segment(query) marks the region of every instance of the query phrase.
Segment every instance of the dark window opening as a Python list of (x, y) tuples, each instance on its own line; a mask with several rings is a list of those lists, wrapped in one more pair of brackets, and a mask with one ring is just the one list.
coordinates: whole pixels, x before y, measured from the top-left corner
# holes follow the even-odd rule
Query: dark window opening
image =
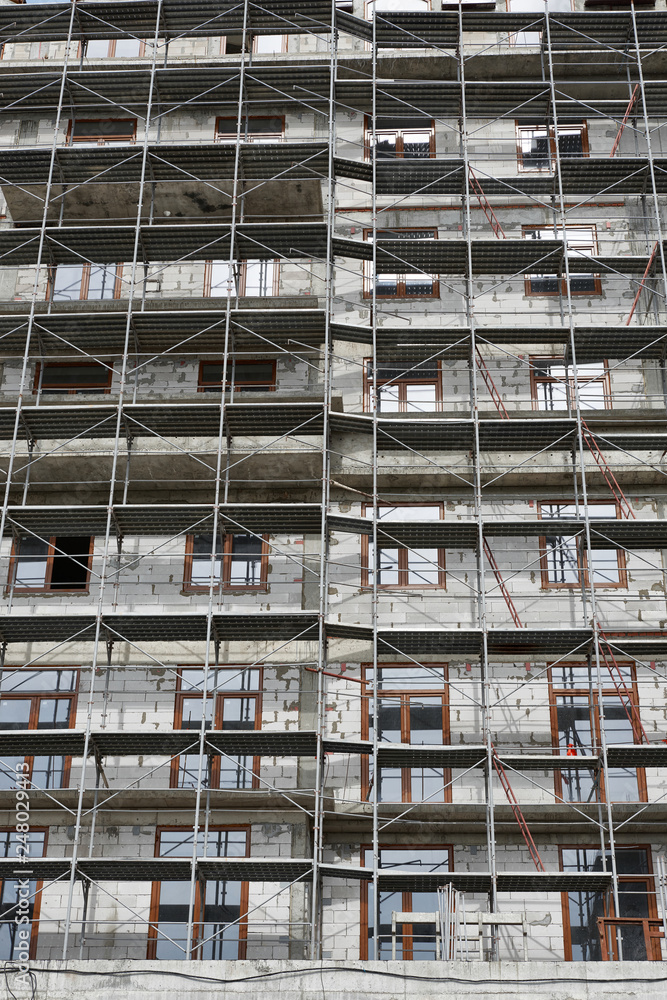
[(34, 392), (42, 394), (57, 395), (86, 393), (97, 394), (109, 393), (112, 374), (112, 368), (104, 365), (93, 363), (72, 364), (47, 362), (42, 364), (38, 364), (36, 370)]
[(31, 536), (20, 539), (12, 555), (10, 578), (13, 582), (15, 590), (40, 590), (87, 591), (92, 557), (92, 538), (88, 536), (50, 536), (48, 540)]
[[(275, 362), (255, 362), (231, 361), (227, 367), (226, 389), (230, 390), (248, 392), (253, 391), (258, 392), (275, 390)], [(222, 362), (201, 362), (199, 376), (199, 391), (210, 392), (220, 392), (222, 387), (223, 366)]]

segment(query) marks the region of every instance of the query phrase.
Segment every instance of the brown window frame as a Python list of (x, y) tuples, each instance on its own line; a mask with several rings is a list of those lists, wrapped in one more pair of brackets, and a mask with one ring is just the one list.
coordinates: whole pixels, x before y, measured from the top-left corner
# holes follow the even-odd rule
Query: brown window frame
[[(532, 297), (547, 297), (568, 296), (567, 278), (554, 275), (546, 276), (558, 283), (558, 289), (551, 291), (532, 290), (532, 278), (538, 279), (545, 276), (535, 273), (534, 275), (526, 274), (524, 280), (524, 295)], [(597, 227), (596, 223), (567, 225), (565, 228), (569, 236), (579, 230), (592, 231), (593, 237), (591, 244), (591, 256), (596, 256), (598, 252)], [(585, 275), (592, 279), (594, 284), (594, 289), (581, 291), (571, 290), (569, 294), (573, 297), (586, 297), (602, 295), (601, 275), (597, 273)], [(549, 237), (556, 240), (558, 236), (553, 234), (553, 227), (548, 225), (530, 224), (522, 226), (522, 239), (527, 239), (526, 234), (534, 230), (551, 231), (553, 236)], [(569, 260), (573, 262), (573, 271), (576, 267), (576, 257), (570, 256)], [(557, 226), (558, 233), (562, 231), (562, 226)], [(583, 242), (580, 247), (581, 249), (585, 248)]]
[[(116, 44), (119, 39), (102, 39), (99, 41), (108, 41), (108, 53), (104, 56), (88, 56), (87, 47), (88, 43), (91, 39), (86, 41), (84, 50), (84, 43), (79, 41), (78, 54), (78, 58), (116, 58)], [(126, 56), (121, 58), (141, 58), (146, 56), (146, 40), (142, 39), (137, 39), (140, 44), (138, 56)]]
[[(146, 956), (148, 960), (156, 960), (158, 936), (161, 880), (152, 880)], [(247, 949), (247, 925), (249, 890), (249, 881), (241, 881), (241, 900), (240, 904), (241, 918), (238, 922), (239, 933), (238, 950), (238, 960), (246, 959)], [(198, 880), (195, 887), (195, 903), (193, 916), (193, 940), (190, 944), (190, 952), (185, 958), (201, 959), (201, 943), (195, 935), (194, 930), (201, 922), (202, 906), (201, 884)], [(230, 832), (236, 830), (246, 831), (246, 857), (250, 857), (251, 835), (251, 824), (212, 824), (207, 829), (212, 832)], [(176, 831), (188, 832), (192, 828), (174, 824), (156, 826), (155, 837), (154, 858), (160, 858), (160, 837), (163, 832)], [(228, 879), (213, 879), (209, 881), (237, 881)]]
[[(378, 701), (381, 697), (400, 698), (401, 726), (401, 742), (411, 745), (410, 735), (409, 714), (410, 700), (414, 697), (442, 697), (443, 737), (442, 745), (447, 746), (451, 744), (448, 668), (447, 662), (425, 664), (425, 666), (443, 669), (444, 687), (428, 689), (382, 687), (378, 689)], [(373, 695), (373, 663), (361, 663), (363, 686), (362, 692), (362, 715), (361, 736), (362, 740), (369, 740), (371, 699)], [(401, 768), (401, 802), (412, 802), (411, 766)], [(362, 785), (362, 798), (366, 802), (370, 795), (370, 763), (367, 755), (361, 756)], [(442, 775), (444, 790), (444, 803), (452, 803), (451, 768), (442, 767)], [(378, 664), (384, 669), (399, 669), (415, 665), (411, 663), (384, 663)], [(439, 800), (433, 800), (434, 804), (444, 804)], [(425, 800), (417, 799), (418, 803)]]
[[(579, 581), (565, 583), (550, 581), (549, 574), (546, 535), (541, 535), (538, 540), (540, 557), (541, 585), (542, 589), (571, 590), (580, 590), (582, 585), (589, 589), (591, 584), (586, 550), (578, 535), (577, 542), (577, 558), (578, 572), (580, 577)], [(612, 589), (619, 590), (628, 588), (626, 554), (622, 548), (616, 548), (620, 581), (616, 583), (595, 582), (594, 586), (596, 590)], [(548, 518), (542, 518), (542, 501), (537, 501), (537, 519), (548, 522)], [(600, 505), (609, 506), (603, 501), (588, 500), (588, 508)], [(616, 511), (616, 516), (620, 521), (621, 515), (619, 506), (615, 503)]]
[[(439, 279), (437, 275), (431, 275), (432, 292), (418, 295), (407, 295), (406, 290), (406, 275), (397, 272), (396, 294), (384, 295), (375, 294), (377, 300), (388, 300), (405, 299), (409, 301), (424, 299), (438, 299), (440, 295)], [(434, 235), (422, 238), (438, 240), (438, 227), (391, 227), (380, 231), (394, 235), (404, 232), (430, 232)], [(363, 265), (363, 299), (373, 298), (373, 279), (371, 275), (371, 262), (364, 260)], [(373, 229), (363, 229), (363, 240), (368, 241), (373, 235)]]
[[(66, 136), (66, 145), (71, 146), (80, 143), (92, 143), (97, 142), (98, 145), (106, 145), (109, 143), (136, 142), (137, 122), (137, 118), (80, 118), (69, 120)], [(120, 134), (109, 137), (102, 134), (77, 137), (74, 134), (75, 125), (83, 123), (92, 123), (96, 122), (103, 123), (103, 122), (114, 121), (132, 123), (132, 128), (125, 134)]]
[[(36, 959), (42, 896), (44, 879), (34, 879), (35, 887), (30, 936), (29, 957), (31, 961)], [(30, 833), (40, 833), (44, 835), (42, 858), (46, 857), (50, 827), (36, 826), (30, 825)], [(0, 832), (5, 833), (16, 833), (15, 827), (1, 827)], [(8, 879), (0, 879), (0, 894), (4, 886), (4, 882)], [(12, 959), (7, 961), (16, 962), (16, 959)], [(11, 877), (8, 881), (16, 881)], [(18, 859), (19, 866), (22, 859)], [(15, 950), (19, 951), (18, 946)]]
[[(369, 883), (362, 880), (360, 890), (360, 960), (368, 960), (369, 928)], [(449, 873), (454, 871), (454, 844), (400, 844), (380, 843), (379, 850), (401, 850), (418, 852), (426, 847), (430, 850), (438, 850), (447, 851), (449, 855)], [(413, 949), (412, 945), (413, 937), (419, 937), (419, 933), (412, 934), (412, 925), (403, 924), (402, 961), (413, 961)], [(412, 912), (412, 890), (402, 891), (401, 912)], [(372, 844), (362, 843), (360, 847), (360, 866), (364, 867), (365, 855), (367, 851), (372, 851)], [(444, 872), (442, 882), (446, 881)]]
[[(61, 670), (73, 671), (75, 675), (75, 686), (73, 690), (67, 691), (51, 691), (37, 692), (33, 691), (17, 692), (8, 692), (0, 691), (0, 701), (23, 701), (32, 700), (27, 731), (34, 731), (38, 730), (39, 714), (39, 704), (42, 699), (57, 700), (64, 700), (69, 699), (71, 703), (67, 729), (74, 729), (76, 725), (76, 717), (78, 702), (80, 671), (78, 667), (58, 667), (40, 668), (48, 671)], [(60, 788), (68, 788), (71, 769), (72, 756), (54, 754), (49, 756), (63, 756), (63, 782)], [(26, 754), (24, 758), (29, 768), (24, 774), (28, 779), (32, 780), (35, 755)], [(20, 669), (20, 665), (14, 667), (6, 665), (4, 670)], [(0, 732), (6, 731), (0, 725)], [(39, 754), (36, 756), (48, 756)]]
[[(563, 756), (558, 753), (559, 745), (558, 708), (557, 697), (585, 697), (589, 699), (589, 709), (591, 721), (591, 731), (595, 738), (597, 746), (601, 746), (601, 728), (602, 718), (597, 687), (593, 687), (593, 702), (590, 701), (591, 692), (589, 688), (564, 688), (555, 685), (551, 665), (547, 673), (549, 689), (549, 702), (552, 744), (556, 756)], [(640, 714), (640, 706), (635, 664), (631, 661), (619, 661), (619, 667), (630, 668), (632, 681), (628, 684), (636, 711)], [(646, 771), (644, 767), (635, 767), (636, 772), (639, 802), (648, 802), (648, 796), (646, 778)], [(555, 793), (558, 800), (569, 804), (570, 800), (563, 797), (562, 773), (560, 768), (554, 768)], [(607, 795), (604, 783), (604, 773), (600, 770), (599, 798), (591, 801), (607, 802)], [(602, 697), (618, 697), (618, 693), (609, 677), (609, 686), (603, 686)], [(579, 662), (562, 661), (557, 665), (561, 667), (580, 667), (586, 665)], [(642, 743), (633, 732), (634, 744)], [(619, 800), (611, 799), (612, 803)]]
[[(233, 539), (244, 532), (238, 534), (228, 533), (223, 536), (222, 567), (221, 581), (213, 584), (214, 592), (223, 591), (236, 591), (255, 592), (268, 591), (268, 563), (270, 550), (268, 533), (262, 534), (262, 549), (260, 557), (260, 583), (249, 585), (234, 584), (230, 582), (233, 548)], [(186, 541), (184, 576), (184, 590), (188, 592), (200, 593), (209, 591), (209, 584), (199, 585), (191, 583), (192, 571), (192, 562), (195, 534), (187, 534)]]
[(210, 260), (205, 261), (203, 297), (219, 298), (224, 299), (239, 297), (265, 298), (276, 297), (279, 293), (279, 258), (275, 258), (266, 260), (267, 264), (273, 263), (272, 287), (271, 295), (259, 296), (254, 295), (246, 296), (247, 267), (248, 261), (244, 260), (236, 262), (234, 266), (237, 268), (237, 290), (229, 295), (213, 296), (211, 292), (212, 282), (212, 268), (216, 261)]
[[(652, 850), (650, 844), (623, 844), (618, 850), (628, 849), (646, 852), (648, 875), (618, 875), (619, 883), (643, 881), (647, 887), (646, 894), (649, 919), (658, 919), (655, 895), (655, 886), (652, 862)], [(565, 961), (573, 962), (568, 892), (561, 892), (561, 899), (563, 930), (564, 953)], [(600, 844), (560, 844), (558, 848), (559, 864), (559, 871), (563, 872), (563, 852), (569, 850), (588, 850), (600, 852)], [(614, 916), (614, 902), (612, 893), (606, 893), (604, 898), (605, 916)], [(653, 940), (652, 945), (655, 960), (662, 960), (661, 944), (659, 940)]]
[(594, 378), (579, 376), (575, 379), (574, 374), (568, 375), (566, 380), (561, 380), (554, 377), (545, 377), (536, 375), (536, 369), (545, 364), (551, 364), (564, 365), (564, 356), (531, 355), (529, 359), (530, 369), (530, 380), (532, 409), (541, 412), (555, 412), (539, 407), (539, 392), (538, 387), (543, 384), (558, 384), (562, 385), (572, 408), (574, 408), (574, 387), (588, 384), (592, 382), (602, 382), (604, 387), (603, 392), (605, 404), (604, 409), (612, 409), (612, 403), (610, 371), (608, 360), (603, 359), (603, 375)]
[[(443, 400), (441, 360), (435, 360), (438, 374), (434, 377), (421, 378), (417, 375), (404, 378), (378, 379), (377, 384), (378, 389), (387, 384), (396, 385), (399, 391), (399, 410), (392, 412), (407, 413), (415, 412), (408, 409), (407, 387), (411, 385), (436, 385), (436, 406), (432, 412), (440, 412)], [(364, 412), (372, 412), (372, 380), (369, 376), (369, 368), (372, 364), (372, 358), (366, 357), (363, 362), (364, 393), (363, 404)], [(399, 364), (399, 362), (385, 362), (389, 364)], [(409, 361), (405, 367), (411, 367)]]
[[(44, 384), (40, 385), (40, 379), (42, 363), (38, 361), (35, 366), (35, 373), (33, 387), (33, 394), (43, 393), (53, 389), (68, 390), (68, 395), (75, 395), (85, 393), (86, 391), (102, 389), (104, 394), (110, 394), (113, 375), (113, 368), (99, 365), (106, 368), (107, 381), (106, 385), (85, 383), (64, 383), (60, 385), (54, 382), (49, 382), (45, 390)], [(47, 368), (67, 368), (88, 367), (96, 362), (50, 362), (44, 363)]]
[(90, 589), (90, 581), (92, 566), (92, 560), (94, 552), (94, 536), (90, 535), (90, 540), (85, 588), (58, 588), (52, 590), (50, 585), (53, 569), (53, 561), (56, 555), (55, 547), (58, 535), (49, 535), (48, 540), (49, 551), (46, 556), (47, 564), (44, 585), (39, 587), (20, 587), (16, 585), (12, 586), (16, 563), (20, 552), (20, 539), (18, 551), (16, 539), (13, 541), (10, 556), (8, 580), (5, 589), (5, 593), (24, 594), (46, 593), (67, 594), (88, 594)]
[[(378, 590), (437, 590), (446, 589), (446, 566), (445, 557), (446, 551), (444, 547), (438, 548), (438, 570), (439, 582), (435, 584), (420, 584), (400, 583), (401, 576), (406, 577), (410, 570), (408, 553), (412, 550), (406, 546), (400, 546), (390, 542), (379, 546), (379, 548), (399, 548), (399, 584), (378, 584)], [(369, 580), (369, 564), (370, 534), (362, 534), (361, 539), (361, 587), (367, 589), (373, 585)], [(440, 520), (444, 520), (444, 501), (435, 503), (393, 504), (378, 504), (378, 507), (405, 507), (440, 506)], [(371, 504), (362, 504), (362, 517), (366, 518), (366, 511), (373, 508)], [(388, 526), (392, 522), (386, 522)]]
[[(558, 152), (556, 147), (555, 128), (553, 124), (535, 122), (531, 124), (515, 121), (518, 171), (532, 173), (546, 173), (553, 169), (558, 156)], [(542, 168), (524, 164), (521, 142), (521, 132), (545, 128), (548, 133), (546, 137), (549, 141), (550, 168)], [(582, 153), (581, 158), (586, 158), (590, 156), (588, 133), (588, 124), (585, 119), (580, 122), (564, 124), (564, 128), (576, 128), (580, 129), (582, 145)]]
[[(79, 297), (78, 301), (106, 301), (103, 299), (89, 299), (90, 283), (91, 270), (92, 266), (109, 268), (116, 267), (115, 277), (113, 300), (121, 298), (123, 265), (122, 263), (111, 263), (91, 265), (89, 262), (81, 265), (82, 270)], [(48, 301), (52, 301), (55, 288), (55, 279), (57, 266), (48, 268), (46, 299)], [(62, 301), (77, 301), (75, 299)]]
[[(252, 697), (255, 701), (255, 719), (254, 732), (262, 729), (263, 666), (259, 665), (251, 668), (259, 671), (259, 685), (257, 690), (231, 691), (229, 693), (218, 691), (207, 694), (207, 698), (215, 698), (215, 724), (210, 732), (224, 732), (222, 725), (225, 700), (239, 699)], [(203, 693), (182, 686), (182, 666), (177, 669), (173, 730), (182, 730), (183, 704), (186, 698), (203, 698)], [(213, 755), (210, 770), (210, 789), (220, 789), (220, 755)], [(179, 788), (180, 757), (176, 757), (171, 761), (170, 776), (170, 787)], [(253, 758), (253, 771), (251, 789), (260, 788), (259, 773), (262, 757), (256, 754)], [(241, 664), (225, 664), (225, 667), (237, 667), (241, 669), (249, 665)]]
[[(404, 152), (404, 137), (405, 132), (418, 131), (414, 129), (408, 129), (378, 126), (376, 122), (376, 132), (396, 132), (396, 152), (395, 159), (405, 159)], [(372, 159), (372, 117), (365, 114), (364, 121), (364, 157), (367, 161)], [(423, 131), (430, 131), (429, 153), (427, 157), (420, 157), (415, 159), (435, 158), (436, 154), (435, 133), (435, 119), (425, 119), (429, 124), (424, 125)], [(391, 157), (381, 157), (386, 159), (391, 163)]]
[[(262, 141), (283, 141), (285, 137), (285, 115), (255, 115), (245, 116), (242, 121), (248, 123), (249, 129), (246, 135), (242, 133), (242, 140), (251, 142)], [(216, 116), (214, 138), (214, 142), (235, 142), (238, 120), (236, 116)], [(281, 120), (282, 128), (280, 133), (262, 132), (254, 132), (250, 131), (252, 121), (269, 121), (277, 119)], [(219, 127), (221, 122), (229, 122), (233, 124), (233, 132), (220, 133)], [(222, 136), (230, 136), (227, 140)]]
[[(234, 392), (244, 391), (249, 386), (259, 386), (265, 389), (267, 392), (276, 390), (276, 361), (270, 359), (265, 361), (243, 361), (243, 365), (266, 365), (270, 364), (272, 367), (272, 382), (243, 380), (240, 383), (235, 377), (234, 382)], [(203, 377), (203, 369), (205, 364), (222, 364), (216, 359), (200, 359), (198, 378), (198, 392), (213, 391), (222, 391), (222, 383), (205, 381)], [(225, 388), (226, 393), (231, 390), (231, 382), (228, 378)], [(228, 366), (228, 373), (230, 370), (230, 366)]]

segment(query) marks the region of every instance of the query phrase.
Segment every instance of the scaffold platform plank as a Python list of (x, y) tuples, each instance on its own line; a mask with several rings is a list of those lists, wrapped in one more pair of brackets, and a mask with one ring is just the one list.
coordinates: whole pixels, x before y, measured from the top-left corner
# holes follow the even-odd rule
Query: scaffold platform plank
[[(100, 3), (77, 0), (72, 36), (74, 40), (101, 38), (121, 38), (127, 34), (145, 38), (154, 37), (158, 15), (160, 39), (215, 36), (241, 33), (243, 29), (243, 9), (233, 0), (165, 0), (160, 4), (155, 0), (138, 0), (132, 3), (113, 1)], [(331, 4), (326, 0), (291, 0), (288, 12), (279, 0), (263, 0), (262, 5), (252, 5), (248, 10), (247, 27), (250, 32), (258, 34), (313, 32), (329, 32), (331, 25)], [(3, 11), (0, 20), (0, 38), (47, 41), (67, 39), (70, 17), (69, 4), (48, 2)]]
[[(192, 871), (190, 856), (181, 858), (168, 857), (146, 858), (80, 858), (76, 863), (77, 875), (96, 882), (113, 881), (189, 881)], [(203, 880), (268, 881), (276, 882), (289, 881), (308, 876), (312, 871), (311, 860), (270, 858), (224, 858), (197, 858), (195, 865), (196, 878)], [(29, 866), (31, 879), (49, 881), (70, 875), (72, 863), (69, 858), (31, 858)], [(0, 862), (0, 878), (10, 878), (16, 875), (16, 859), (2, 858)]]
[[(471, 241), (472, 274), (519, 274), (532, 272), (543, 274), (562, 274), (565, 264), (564, 243), (558, 239), (531, 240), (519, 239), (489, 240), (476, 238)], [(376, 264), (378, 273), (394, 273), (398, 270), (413, 273), (466, 275), (468, 270), (467, 244), (464, 240), (444, 239), (376, 240)], [(625, 275), (644, 275), (649, 256), (590, 256), (569, 251), (570, 266), (580, 273), (592, 274), (610, 272)], [(335, 237), (332, 241), (334, 253), (338, 256), (371, 262), (373, 258), (373, 243), (366, 241)]]
[[(459, 33), (458, 10), (435, 12), (412, 11), (408, 12), (383, 11), (378, 18), (377, 39), (379, 47), (404, 48), (417, 48), (430, 47), (453, 49), (457, 48)], [(599, 45), (624, 46), (633, 31), (631, 14), (626, 11), (605, 11), (603, 17), (581, 11), (571, 12), (550, 12), (551, 46), (555, 49), (590, 49), (599, 52)], [(543, 12), (472, 11), (462, 10), (462, 28), (465, 34), (496, 33), (505, 36), (523, 30), (544, 31), (545, 21)], [(659, 12), (637, 12), (637, 30), (641, 47), (666, 44), (667, 30)]]
[[(200, 354), (204, 351), (224, 352), (226, 310), (211, 308), (211, 298), (201, 298), (202, 308), (192, 308), (192, 300), (164, 299), (159, 303), (167, 308), (153, 308), (142, 311), (135, 307), (130, 314), (130, 353), (160, 353), (178, 347), (180, 353)], [(83, 350), (98, 357), (108, 353), (122, 355), (125, 349), (128, 303), (121, 300), (106, 300), (104, 311), (94, 312), (78, 310), (79, 303), (52, 303), (54, 311), (47, 314), (36, 311), (32, 332), (39, 338), (44, 351), (58, 356)], [(230, 312), (230, 327), (234, 334), (235, 350), (241, 352), (250, 348), (255, 352), (280, 353), (292, 350), (296, 353), (316, 349), (325, 338), (325, 318), (322, 310), (303, 300), (305, 308), (282, 307), (258, 309), (233, 308)], [(18, 312), (0, 314), (0, 355), (24, 351), (29, 324), (28, 317)]]
[(587, 770), (596, 770), (600, 764), (600, 757), (596, 754), (583, 754), (579, 753), (575, 756), (569, 756), (562, 754), (547, 754), (498, 752), (498, 756), (504, 767), (519, 771)]
[(392, 745), (384, 743), (378, 746), (377, 760), (380, 767), (425, 767), (470, 768), (486, 764), (487, 756), (487, 750), (485, 746), (461, 745), (448, 746), (442, 745)]
[(625, 745), (607, 744), (607, 760), (609, 767), (633, 768), (638, 767), (667, 767), (667, 740), (656, 743), (648, 744), (629, 744)]
[[(143, 729), (91, 730), (89, 737), (88, 754), (98, 753), (103, 757), (122, 757), (138, 755), (172, 757), (183, 753), (198, 754), (200, 743), (199, 727), (190, 729), (159, 731)], [(318, 743), (317, 731), (302, 730), (284, 731), (256, 730), (210, 731), (206, 733), (204, 754), (216, 756), (221, 754), (280, 757), (316, 756)], [(16, 754), (82, 756), (85, 749), (85, 731), (70, 729), (36, 730), (0, 731), (0, 756)], [(323, 750), (328, 753), (355, 755), (372, 753), (372, 744), (367, 741), (340, 739), (328, 737), (323, 740)]]
[[(202, 261), (228, 256), (231, 228), (225, 223), (194, 223), (190, 221), (186, 224), (141, 225), (140, 230), (140, 256), (147, 262), (177, 261), (184, 257)], [(77, 263), (84, 259), (125, 262), (133, 259), (136, 231), (134, 226), (120, 225), (102, 226), (49, 227), (45, 232), (45, 258), (50, 264)], [(238, 259), (260, 259), (314, 257), (326, 256), (326, 226), (320, 222), (302, 223), (244, 223), (236, 228), (235, 243)], [(0, 230), (0, 254), (4, 263), (33, 264), (37, 262), (40, 229), (21, 228)]]
[[(120, 143), (106, 146), (90, 147), (84, 144), (57, 148), (55, 154), (57, 185), (92, 184), (96, 182), (107, 185), (139, 182), (142, 175), (142, 145)], [(148, 145), (148, 182), (179, 182), (191, 184), (193, 179), (208, 180), (234, 177), (236, 142), (212, 142)], [(326, 175), (328, 168), (328, 148), (326, 143), (315, 139), (310, 141), (290, 142), (269, 141), (240, 143), (239, 170), (244, 179), (270, 179), (279, 174), (284, 178), (302, 179)], [(4, 188), (12, 185), (45, 184), (49, 175), (51, 154), (49, 150), (18, 147), (0, 150), (0, 176)]]
[[(92, 109), (103, 111), (111, 103), (140, 114), (148, 102), (152, 76), (149, 61), (145, 68), (101, 68), (69, 71), (65, 103), (67, 110), (90, 113)], [(236, 103), (238, 87), (238, 69), (232, 62), (215, 65), (193, 65), (156, 69), (153, 109), (165, 110), (183, 105), (220, 108), (227, 102)], [(275, 104), (278, 91), (281, 103), (302, 103), (306, 91), (309, 105), (328, 106), (330, 85), (330, 66), (316, 56), (312, 62), (274, 62), (254, 64), (245, 74), (246, 95), (248, 100)], [(58, 106), (60, 95), (60, 73), (50, 67), (27, 73), (8, 72), (2, 66), (1, 79), (3, 108), (11, 107), (19, 113), (50, 110)]]
[[(209, 504), (181, 504), (159, 505), (114, 505), (109, 528), (112, 534), (121, 536), (174, 535), (188, 531), (203, 534), (212, 531), (215, 505)], [(292, 503), (278, 504), (219, 504), (219, 530), (224, 533), (269, 532), (289, 533), (294, 532), (319, 534), (321, 529), (321, 505)], [(97, 535), (106, 534), (107, 508), (103, 506), (44, 506), (9, 507), (5, 534), (32, 532), (39, 535)]]
[[(146, 642), (179, 641), (205, 642), (208, 634), (206, 613), (191, 613), (187, 614), (110, 614), (103, 617), (101, 626), (104, 637), (114, 641)], [(317, 639), (318, 615), (308, 611), (287, 613), (213, 614), (212, 619), (212, 636), (223, 641), (256, 641), (275, 639), (312, 641)], [(95, 641), (97, 618), (90, 614), (49, 614), (18, 615), (13, 614), (0, 616), (0, 639), (9, 643), (20, 642), (86, 642)]]

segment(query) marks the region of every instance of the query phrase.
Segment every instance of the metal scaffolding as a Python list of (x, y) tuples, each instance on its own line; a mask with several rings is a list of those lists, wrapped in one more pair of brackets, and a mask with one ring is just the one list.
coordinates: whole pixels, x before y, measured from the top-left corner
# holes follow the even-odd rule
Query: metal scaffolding
[[(115, 899), (117, 933), (131, 926), (197, 960), (207, 940), (251, 926), (253, 912), (285, 898), (290, 915), (257, 922), (256, 954), (291, 935), (286, 957), (321, 959), (334, 935), (328, 886), (367, 885), (369, 938), (354, 957), (389, 956), (382, 893), (435, 892), (446, 883), (500, 915), (503, 894), (599, 893), (611, 901), (608, 921), (625, 915), (618, 851), (665, 828), (663, 798), (614, 803), (609, 787), (616, 768), (653, 768), (665, 775), (667, 750), (659, 700), (639, 705), (619, 662), (647, 687), (667, 678), (667, 631), (664, 626), (667, 280), (663, 216), (667, 171), (659, 127), (667, 116), (667, 84), (656, 75), (667, 33), (665, 13), (635, 10), (505, 13), (462, 2), (438, 11), (348, 13), (332, 0), (142, 0), (138, 3), (81, 1), (0, 6), (2, 121), (49, 120), (50, 146), (20, 141), (0, 149), (0, 179), (10, 218), (0, 229), (0, 269), (31, 274), (30, 295), (0, 304), (0, 350), (21, 372), (0, 403), (4, 607), (0, 625), (4, 673), (75, 660), (87, 677), (85, 707), (73, 728), (0, 729), (0, 762), (22, 755), (71, 757), (77, 763), (72, 788), (30, 789), (41, 826), (73, 828), (70, 855), (55, 841), (32, 865), (36, 898), (62, 883), (62, 915), (41, 925), (67, 958), (94, 956), (94, 936), (110, 934), (102, 900)], [(602, 706), (613, 682), (633, 731), (626, 743), (610, 741), (602, 720), (584, 753), (522, 736), (517, 697), (541, 697), (554, 667), (574, 664), (585, 671), (591, 704)], [(402, 664), (428, 678), (445, 659), (462, 667), (442, 682), (473, 720), (448, 742), (416, 744), (381, 739), (382, 665)], [(153, 668), (169, 679), (195, 663), (202, 708), (196, 729), (123, 724), (112, 697), (116, 672)], [(277, 728), (217, 728), (222, 666), (297, 672), (297, 719)], [(95, 538), (89, 590), (64, 606), (17, 586), (15, 569), (22, 539), (49, 545), (88, 535)], [(225, 595), (221, 581), (228, 538), (258, 539), (300, 586), (300, 605), (262, 594)], [(95, 838), (114, 811), (160, 817), (191, 832), (187, 857), (110, 855)], [(194, 595), (172, 581), (173, 596), (131, 594), (135, 575), (168, 563), (195, 534), (210, 537), (208, 578)], [(281, 822), (291, 827), (288, 855), (209, 856), (209, 834), (234, 816), (236, 824)], [(93, 266), (122, 262), (122, 295), (96, 304), (44, 297), (59, 266)], [(109, 391), (95, 400), (52, 401), (33, 372), (63, 359), (111, 368)], [(187, 884), (185, 947), (123, 896), (127, 882)], [(150, 366), (210, 357), (220, 366), (220, 394), (179, 399), (171, 384), (160, 399), (142, 382)], [(484, 861), (467, 869), (383, 866), (383, 848), (418, 836), (415, 850), (448, 841), (483, 847)], [(428, 412), (382, 403), (401, 374), (431, 364), (457, 385)], [(206, 882), (263, 883), (278, 887), (213, 932), (202, 915)], [(309, 388), (235, 393), (237, 364), (262, 358), (305, 366)], [(447, 590), (429, 602), (413, 588), (382, 581), (381, 551), (422, 550), (430, 580), (447, 576)], [(259, 300), (243, 293), (238, 275), (249, 260), (292, 268), (309, 291)], [(385, 155), (379, 139), (388, 122), (432, 121), (444, 147), (412, 158)], [(216, 260), (224, 270), (222, 297), (153, 294), (152, 285), (174, 268), (209, 267)], [(254, 143), (246, 135), (252, 115), (276, 108), (317, 121), (311, 137)], [(110, 114), (137, 120), (136, 141), (95, 145), (63, 141), (72, 123)], [(382, 796), (382, 770), (436, 769), (443, 779), (428, 797), (391, 802)], [(618, 407), (588, 405), (585, 382), (593, 366), (643, 375)], [(566, 402), (551, 412), (513, 394), (509, 373), (536, 380), (545, 357), (561, 366), (552, 383)], [(174, 116), (198, 111), (233, 119), (233, 142), (175, 137)], [(586, 118), (617, 135), (606, 154), (568, 155), (564, 130)], [(110, 69), (86, 57), (89, 41), (142, 39), (143, 58)], [(554, 838), (599, 849), (600, 870), (563, 871), (545, 851)], [(533, 171), (517, 166), (517, 128), (544, 123), (548, 163)], [(396, 279), (439, 283), (438, 309), (382, 294), (382, 283)], [(602, 552), (633, 572), (633, 602), (599, 579)], [(569, 569), (566, 617), (560, 591), (545, 584), (546, 538)], [(589, 801), (555, 795), (547, 779), (574, 772), (591, 778)], [(332, 782), (341, 761), (369, 772), (365, 799)], [(246, 761), (238, 789), (211, 788), (212, 763)], [(192, 788), (150, 786), (184, 756), (194, 763)], [(224, 55), (178, 56), (180, 44), (226, 38)], [(57, 46), (38, 68), (11, 64), (32, 43)], [(106, 773), (136, 757), (159, 760), (125, 782)], [(261, 775), (257, 758), (289, 759), (289, 780)], [(263, 56), (253, 41), (278, 34), (289, 39), (285, 54)], [(500, 845), (522, 845), (530, 848), (519, 869), (499, 857)], [(466, 809), (451, 794), (479, 776), (482, 790)], [(603, 287), (608, 298), (584, 309), (576, 284)], [(327, 715), (333, 708), (371, 721), (332, 728)], [(440, 519), (405, 515), (404, 507), (445, 504)], [(526, 675), (500, 686), (501, 667), (522, 663)], [(504, 78), (505, 62), (524, 58), (526, 78)], [(363, 386), (367, 405), (347, 405), (350, 382)], [(582, 249), (580, 231), (600, 223), (593, 244)], [(300, 557), (282, 536), (312, 540)], [(342, 122), (365, 123), (356, 144)], [(11, 876), (15, 860), (0, 857), (0, 878)], [(441, 75), (420, 71), (420, 59), (431, 59)], [(546, 818), (536, 795), (553, 794)], [(530, 298), (539, 278), (550, 298)], [(664, 906), (664, 865), (655, 899)], [(522, 226), (538, 210), (549, 221)]]

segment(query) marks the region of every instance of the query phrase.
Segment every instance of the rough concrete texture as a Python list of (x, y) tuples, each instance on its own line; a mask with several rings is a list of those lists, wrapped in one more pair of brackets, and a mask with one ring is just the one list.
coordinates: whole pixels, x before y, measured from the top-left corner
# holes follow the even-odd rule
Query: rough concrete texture
[[(43, 1000), (77, 1000), (89, 996), (93, 982), (95, 1000), (139, 1000), (161, 1000), (167, 992), (181, 1000), (222, 996), (231, 1000), (258, 1000), (288, 991), (293, 1000), (357, 1000), (362, 995), (368, 1000), (437, 999), (445, 995), (450, 1000), (495, 1000), (499, 997), (536, 998), (540, 1000), (663, 1000), (667, 994), (667, 976), (661, 963), (551, 963), (411, 962), (343, 962), (271, 961), (202, 962), (195, 965), (170, 961), (160, 962), (98, 961), (94, 963), (53, 961), (32, 963), (36, 996)], [(26, 992), (9, 972), (2, 995), (10, 997), (9, 984), (17, 997)]]

